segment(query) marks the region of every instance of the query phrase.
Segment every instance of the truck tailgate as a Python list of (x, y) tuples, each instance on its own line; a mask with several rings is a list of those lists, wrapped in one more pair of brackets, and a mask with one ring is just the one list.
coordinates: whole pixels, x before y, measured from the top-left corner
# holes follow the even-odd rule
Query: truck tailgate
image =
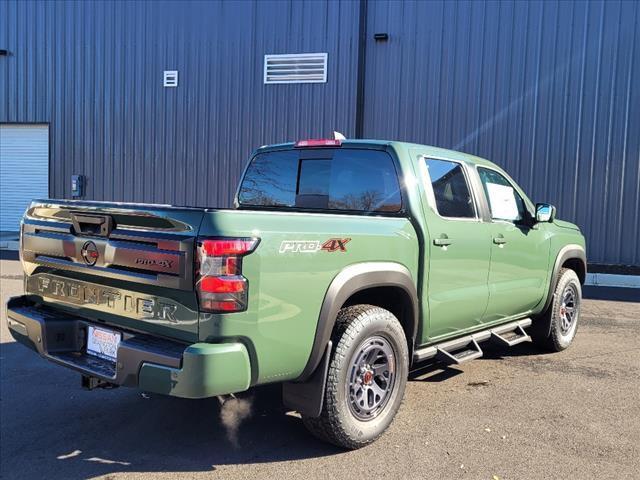
[(56, 308), (67, 309), (78, 315), (100, 322), (186, 341), (195, 341), (198, 337), (197, 297), (194, 291), (193, 270), (194, 243), (204, 213), (203, 209), (173, 207), (169, 206), (56, 200), (35, 200), (27, 211), (22, 224), (21, 253), (25, 276), (25, 291), (35, 299)]

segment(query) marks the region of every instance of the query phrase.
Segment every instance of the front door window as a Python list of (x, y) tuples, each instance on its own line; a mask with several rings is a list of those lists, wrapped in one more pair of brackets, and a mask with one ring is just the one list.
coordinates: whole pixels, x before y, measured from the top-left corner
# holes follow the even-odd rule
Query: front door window
[(493, 220), (502, 220), (517, 223), (522, 222), (526, 217), (526, 211), (525, 202), (508, 180), (501, 174), (493, 170), (479, 167), (478, 170), (490, 208)]

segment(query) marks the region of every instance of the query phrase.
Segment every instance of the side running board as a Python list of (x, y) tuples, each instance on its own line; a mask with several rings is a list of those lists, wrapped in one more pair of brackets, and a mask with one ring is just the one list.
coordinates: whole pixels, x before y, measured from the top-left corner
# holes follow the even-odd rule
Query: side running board
[(523, 330), (532, 324), (531, 318), (525, 318), (520, 320), (501, 325), (445, 342), (418, 349), (414, 352), (413, 361), (415, 363), (434, 358), (449, 364), (460, 364), (480, 357), (484, 354), (478, 344), (484, 341), (491, 340), (501, 345), (511, 347), (523, 342), (531, 341), (530, 336)]
[(437, 359), (452, 364), (459, 364), (482, 357), (483, 353), (480, 347), (475, 339), (471, 338), (470, 342), (462, 347), (459, 347), (459, 342), (455, 342), (452, 344), (442, 344), (436, 347), (437, 352), (436, 355)]
[(505, 333), (500, 333), (494, 330), (491, 331), (491, 339), (497, 343), (501, 345), (510, 347), (514, 346), (523, 342), (530, 342), (531, 338), (524, 330), (524, 328), (519, 324), (515, 330), (509, 331)]

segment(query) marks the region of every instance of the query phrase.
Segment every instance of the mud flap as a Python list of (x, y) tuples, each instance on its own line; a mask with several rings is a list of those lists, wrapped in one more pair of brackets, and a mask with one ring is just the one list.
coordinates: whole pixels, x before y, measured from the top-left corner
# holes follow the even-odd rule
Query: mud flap
[(329, 340), (323, 356), (318, 366), (309, 378), (303, 382), (287, 382), (283, 384), (283, 402), (286, 407), (297, 411), (302, 415), (306, 417), (319, 417), (322, 410), (327, 375), (332, 348), (332, 342)]

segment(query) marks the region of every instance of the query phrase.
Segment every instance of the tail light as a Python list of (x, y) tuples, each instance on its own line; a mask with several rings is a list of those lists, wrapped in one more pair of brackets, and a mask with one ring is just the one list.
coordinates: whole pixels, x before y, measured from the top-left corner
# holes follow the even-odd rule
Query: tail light
[(200, 310), (208, 312), (237, 312), (246, 310), (248, 301), (248, 281), (242, 274), (242, 257), (254, 251), (259, 242), (258, 238), (200, 238), (197, 244), (196, 289), (198, 296)]

